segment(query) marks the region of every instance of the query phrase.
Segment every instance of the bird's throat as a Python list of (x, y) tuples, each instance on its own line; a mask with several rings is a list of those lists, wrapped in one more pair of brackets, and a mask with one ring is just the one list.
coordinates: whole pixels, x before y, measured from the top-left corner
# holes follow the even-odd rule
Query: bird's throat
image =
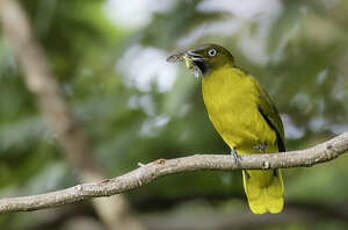
[(195, 60), (193, 61), (196, 66), (198, 67), (201, 72), (203, 76), (208, 73), (209, 67), (208, 63), (204, 61), (200, 60)]

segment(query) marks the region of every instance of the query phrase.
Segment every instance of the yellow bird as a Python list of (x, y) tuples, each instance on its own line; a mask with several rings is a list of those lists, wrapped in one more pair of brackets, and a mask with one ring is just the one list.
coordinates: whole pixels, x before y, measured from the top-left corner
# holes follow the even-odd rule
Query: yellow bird
[[(223, 139), (231, 149), (231, 153), (235, 160), (239, 160), (239, 154), (248, 154), (257, 152), (264, 153), (285, 152), (284, 137), (284, 131), (282, 121), (277, 110), (269, 96), (253, 76), (246, 73), (235, 65), (234, 59), (228, 50), (218, 45), (212, 44), (208, 44), (195, 49), (189, 50), (183, 53), (169, 57), (168, 61), (184, 60), (188, 68), (197, 76), (202, 75), (202, 86), (203, 98), (210, 120)], [(284, 204), (283, 195), (284, 187), (281, 172), (278, 168), (278, 170), (242, 170), (244, 189), (246, 193), (250, 209), (254, 214), (262, 214), (266, 212), (275, 213), (281, 212)]]

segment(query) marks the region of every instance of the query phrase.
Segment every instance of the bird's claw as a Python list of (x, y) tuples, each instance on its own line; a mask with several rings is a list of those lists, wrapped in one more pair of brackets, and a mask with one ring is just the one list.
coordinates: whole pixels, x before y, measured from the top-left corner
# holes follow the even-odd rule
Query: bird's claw
[(259, 145), (255, 145), (253, 148), (254, 150), (259, 151), (262, 153), (265, 153), (266, 147), (267, 149), (267, 144), (257, 144)]
[(235, 164), (239, 165), (241, 160), (241, 156), (238, 154), (236, 150), (232, 149), (231, 150), (231, 155), (235, 162)]

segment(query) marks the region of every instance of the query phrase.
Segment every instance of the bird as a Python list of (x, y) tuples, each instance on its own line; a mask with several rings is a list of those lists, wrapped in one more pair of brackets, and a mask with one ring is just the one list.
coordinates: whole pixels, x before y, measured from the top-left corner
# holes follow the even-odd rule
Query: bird
[[(191, 70), (196, 77), (202, 76), (202, 90), (203, 100), (210, 120), (215, 128), (226, 144), (230, 147), (232, 156), (238, 164), (240, 160), (240, 155), (255, 153), (270, 153), (285, 152), (285, 138), (283, 124), (279, 113), (269, 95), (256, 79), (251, 75), (237, 66), (231, 53), (225, 48), (216, 44), (205, 44), (196, 48), (187, 50), (179, 54), (170, 56), (167, 60), (170, 62), (185, 61), (187, 68)], [(247, 198), (249, 207), (252, 212), (256, 214), (263, 214), (268, 212), (274, 214), (283, 211), (284, 201), (283, 195), (284, 191), (284, 185), (280, 168), (271, 170), (242, 170), (243, 185)]]

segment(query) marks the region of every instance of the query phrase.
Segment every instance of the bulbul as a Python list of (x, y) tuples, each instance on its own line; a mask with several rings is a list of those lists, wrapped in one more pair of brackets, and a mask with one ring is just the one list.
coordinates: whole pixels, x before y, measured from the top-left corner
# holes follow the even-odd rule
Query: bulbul
[[(257, 81), (254, 77), (248, 74), (236, 66), (233, 57), (229, 51), (221, 46), (214, 44), (207, 44), (194, 49), (188, 50), (178, 55), (173, 55), (167, 59), (170, 61), (184, 60), (188, 68), (197, 76), (202, 75), (202, 90), (203, 98), (210, 120), (217, 131), (226, 143), (231, 149), (232, 156), (237, 160), (239, 159), (239, 154), (285, 152), (284, 135), (284, 130), (282, 121), (276, 108), (270, 97), (264, 89)], [(284, 187), (281, 171), (277, 169), (275, 170), (243, 170), (242, 172), (244, 189), (247, 196), (249, 206), (252, 212), (256, 214), (262, 214), (266, 212), (274, 213), (278, 213), (282, 211), (284, 203), (283, 195)]]

